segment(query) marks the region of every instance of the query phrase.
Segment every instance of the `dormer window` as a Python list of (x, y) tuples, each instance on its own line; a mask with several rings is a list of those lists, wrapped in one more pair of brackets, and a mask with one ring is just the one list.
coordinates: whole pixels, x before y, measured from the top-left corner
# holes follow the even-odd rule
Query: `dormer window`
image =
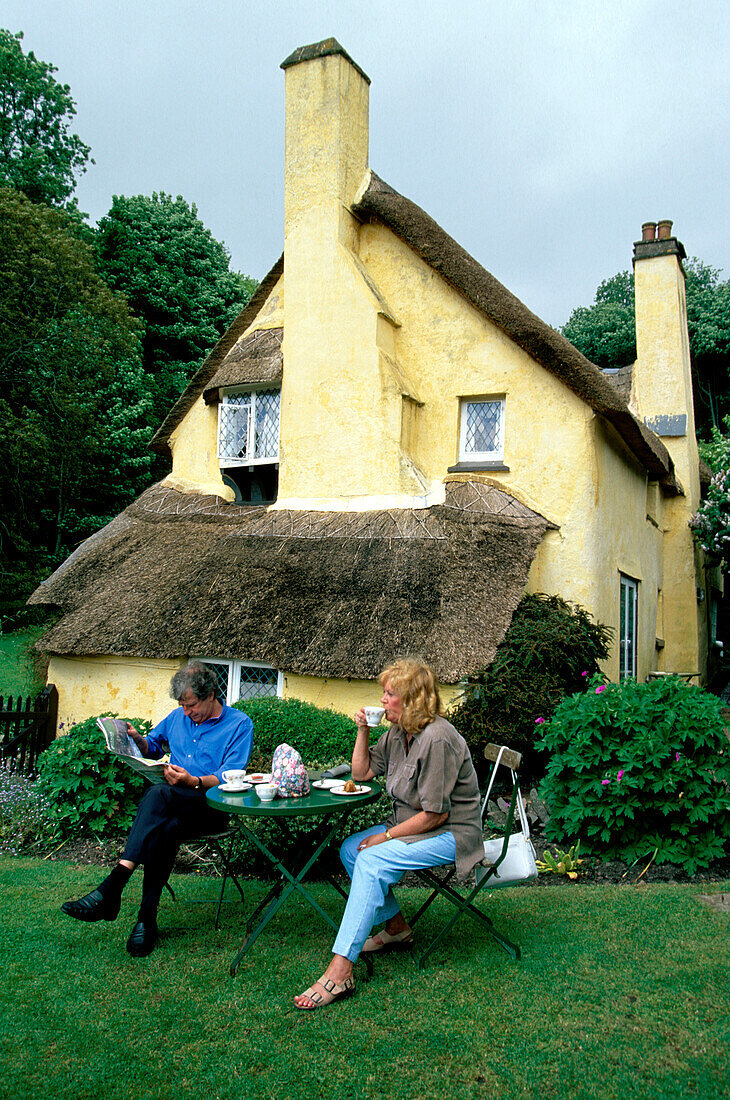
[(270, 389), (237, 389), (224, 392), (219, 406), (218, 429), (218, 460), (225, 482), (235, 489), (237, 503), (270, 503), (276, 499), (278, 483), (280, 388)]

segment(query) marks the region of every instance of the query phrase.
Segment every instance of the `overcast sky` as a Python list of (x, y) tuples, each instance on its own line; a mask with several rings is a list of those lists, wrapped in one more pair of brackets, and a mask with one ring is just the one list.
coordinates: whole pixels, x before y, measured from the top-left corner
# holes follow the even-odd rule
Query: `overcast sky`
[(74, 129), (91, 148), (94, 160), (76, 190), (80, 206), (95, 222), (109, 210), (112, 196), (169, 192), (196, 204), (202, 221), (231, 251), (233, 268), (261, 278), (277, 258), (283, 246), (283, 73), (278, 66), (296, 47), (334, 36), (370, 77), (370, 165), (382, 178), (418, 204), (538, 315), (558, 327), (576, 306), (590, 304), (600, 281), (631, 266), (632, 247), (644, 220), (674, 219), (674, 232), (692, 254), (730, 274), (730, 132), (730, 6), (726, 0), (347, 0), (79, 0), (2, 0), (0, 26), (25, 32), (24, 49), (57, 66), (56, 79), (69, 84), (78, 109)]

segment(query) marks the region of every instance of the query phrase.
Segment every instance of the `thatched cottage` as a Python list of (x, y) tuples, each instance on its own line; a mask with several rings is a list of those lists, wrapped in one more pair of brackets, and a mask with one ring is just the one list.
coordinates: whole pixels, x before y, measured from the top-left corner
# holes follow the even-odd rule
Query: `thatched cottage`
[(299, 49), (286, 60), (285, 252), (201, 368), (153, 438), (153, 447), (172, 458), (172, 473), (78, 549), (31, 597), (61, 611), (43, 643), (51, 656), (49, 677), (59, 688), (61, 717), (76, 720), (105, 708), (158, 719), (167, 709), (170, 672), (191, 655), (215, 663), (228, 686), (229, 699), (277, 691), (348, 711), (378, 698), (377, 673), (393, 656), (416, 652), (434, 665), (448, 697), (464, 675), (490, 662), (524, 590), (554, 593), (578, 602), (615, 631), (617, 643), (605, 670), (613, 678), (659, 670), (705, 672), (710, 641), (710, 588), (687, 525), (700, 497), (684, 296), (683, 250), (667, 223), (648, 224), (635, 248), (638, 360), (629, 374), (606, 375), (530, 311), (420, 209), (368, 169), (368, 78), (335, 40)]

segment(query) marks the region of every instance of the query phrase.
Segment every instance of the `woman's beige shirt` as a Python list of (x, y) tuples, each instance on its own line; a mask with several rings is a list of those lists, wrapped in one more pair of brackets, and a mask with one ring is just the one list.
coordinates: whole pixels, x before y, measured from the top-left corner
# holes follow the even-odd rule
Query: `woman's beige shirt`
[(409, 749), (405, 733), (400, 727), (392, 725), (370, 749), (370, 768), (376, 777), (385, 777), (386, 792), (393, 802), (393, 812), (388, 821), (388, 827), (405, 821), (420, 811), (448, 814), (448, 820), (441, 826), (429, 833), (397, 837), (407, 844), (451, 830), (455, 838), (457, 875), (463, 879), (484, 856), (478, 784), (469, 749), (464, 739), (446, 719), (438, 717), (413, 737)]

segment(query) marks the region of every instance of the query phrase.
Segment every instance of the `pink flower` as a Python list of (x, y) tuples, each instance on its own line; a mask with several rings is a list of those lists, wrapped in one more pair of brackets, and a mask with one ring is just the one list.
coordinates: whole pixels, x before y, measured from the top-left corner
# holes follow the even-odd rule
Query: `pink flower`
[(675, 759), (678, 763), (680, 759), (680, 754), (677, 750), (677, 752), (675, 752)]
[(609, 785), (611, 780), (605, 779), (601, 781), (603, 786)]
[(624, 775), (625, 774), (623, 769), (620, 769), (617, 774), (617, 780), (620, 781)]
[(606, 685), (601, 685), (597, 687), (596, 686), (595, 693), (598, 694), (604, 692), (606, 689)]
[(545, 718), (543, 717), (537, 717), (535, 720), (535, 724), (544, 724), (545, 722)]
[(585, 678), (588, 676), (588, 672), (587, 670), (581, 672), (581, 677)]

